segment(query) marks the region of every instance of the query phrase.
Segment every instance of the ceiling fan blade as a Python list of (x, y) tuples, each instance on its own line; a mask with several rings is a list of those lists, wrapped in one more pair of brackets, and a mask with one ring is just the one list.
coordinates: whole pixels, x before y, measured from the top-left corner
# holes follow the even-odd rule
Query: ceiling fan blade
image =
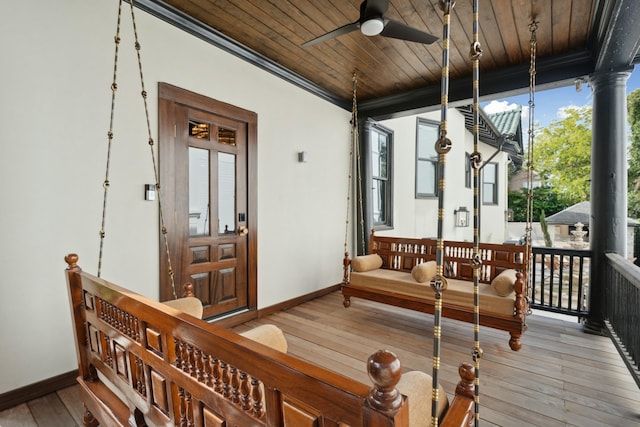
[(438, 40), (438, 37), (414, 28), (400, 22), (391, 20), (385, 20), (385, 25), (381, 35), (385, 37), (400, 39), (413, 42), (425, 44), (430, 44)]
[(388, 9), (389, 5), (389, 0), (365, 0), (361, 3), (360, 10), (360, 21), (361, 23), (369, 19), (376, 18), (381, 18)]
[(325, 41), (357, 30), (361, 27), (359, 22), (355, 22), (343, 26), (329, 32), (304, 43), (301, 47), (308, 47)]

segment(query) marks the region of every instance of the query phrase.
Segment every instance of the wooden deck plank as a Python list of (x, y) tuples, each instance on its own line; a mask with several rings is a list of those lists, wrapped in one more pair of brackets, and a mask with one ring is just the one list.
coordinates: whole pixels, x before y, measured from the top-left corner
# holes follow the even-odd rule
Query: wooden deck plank
[(81, 400), (80, 388), (76, 386), (71, 386), (58, 391), (57, 393), (60, 399), (63, 403), (67, 410), (78, 425), (83, 425), (83, 406)]
[[(640, 392), (610, 340), (605, 337), (584, 334), (578, 322), (533, 315), (528, 319), (529, 329), (523, 336), (523, 349), (514, 353), (508, 346), (508, 333), (486, 327), (480, 329), (481, 345), (484, 351), (480, 372), (480, 414), (482, 427), (538, 426), (542, 427), (573, 426), (579, 427), (640, 426)], [(292, 308), (257, 319), (234, 328), (238, 333), (264, 323), (276, 324), (285, 332), (292, 355), (364, 383), (370, 383), (366, 371), (366, 358), (379, 348), (388, 348), (397, 354), (406, 370), (422, 370), (431, 374), (433, 338), (433, 316), (373, 302), (354, 299), (350, 309), (343, 308), (341, 293), (336, 292)], [(75, 386), (19, 406), (0, 412), (0, 427), (67, 426), (81, 425), (82, 406), (78, 398), (79, 387)], [(443, 318), (442, 360), (439, 376), (450, 398), (458, 380), (457, 367), (461, 361), (471, 362), (472, 326), (466, 323)]]
[[(484, 356), (481, 360), (480, 399), (482, 426), (503, 426), (524, 425), (550, 427), (557, 426), (615, 426), (640, 425), (640, 391), (630, 376), (609, 338), (582, 333), (580, 323), (533, 314), (528, 320), (529, 330), (523, 335), (523, 349), (516, 353), (508, 348), (508, 333), (488, 328), (481, 328), (480, 335)], [(369, 353), (383, 347), (396, 352), (406, 370), (419, 369), (431, 374), (431, 354), (433, 343), (433, 316), (369, 301), (353, 299), (351, 308), (342, 308), (342, 296), (337, 292), (285, 311), (259, 319), (253, 324), (276, 323), (291, 338), (291, 353), (302, 353), (311, 362), (346, 375), (363, 382), (364, 361)], [(457, 380), (457, 365), (463, 361), (469, 361), (472, 344), (472, 325), (443, 318), (442, 362), (439, 376), (450, 396)], [(317, 348), (302, 348), (309, 345)]]
[(0, 411), (0, 426), (5, 427), (39, 427), (30, 411), (28, 404), (25, 403), (2, 411)]
[(60, 427), (73, 427), (78, 426), (56, 393), (52, 393), (31, 401), (28, 404), (30, 410), (39, 426)]

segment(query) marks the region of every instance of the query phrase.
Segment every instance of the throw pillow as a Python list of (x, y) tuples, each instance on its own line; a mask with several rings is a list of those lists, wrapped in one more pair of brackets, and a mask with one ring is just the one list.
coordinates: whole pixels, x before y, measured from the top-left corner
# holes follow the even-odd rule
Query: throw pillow
[(429, 281), (436, 275), (437, 267), (437, 263), (434, 261), (430, 261), (422, 263), (415, 265), (411, 272), (412, 277), (419, 283), (424, 283)]
[(364, 272), (377, 269), (381, 267), (383, 263), (382, 258), (377, 254), (367, 255), (357, 256), (351, 261), (351, 265), (352, 271), (359, 272)]
[(492, 280), (491, 285), (494, 290), (498, 296), (505, 297), (510, 295), (514, 290), (514, 286), (517, 279), (516, 275), (517, 271), (512, 269), (508, 269), (503, 271), (497, 276)]

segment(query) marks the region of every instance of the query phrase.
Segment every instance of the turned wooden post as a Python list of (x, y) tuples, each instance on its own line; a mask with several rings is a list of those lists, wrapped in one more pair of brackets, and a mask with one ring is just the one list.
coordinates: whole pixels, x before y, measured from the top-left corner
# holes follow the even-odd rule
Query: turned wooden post
[[(514, 317), (520, 320), (523, 325), (523, 330), (527, 328), (525, 322), (528, 311), (528, 305), (525, 281), (525, 276), (519, 272), (516, 275), (516, 281), (514, 285), (514, 289), (516, 293), (516, 298), (514, 306)], [(517, 351), (522, 348), (521, 340), (522, 330), (520, 333), (510, 332), (511, 339), (510, 337), (509, 345), (512, 350)]]
[(74, 332), (76, 336), (76, 351), (80, 376), (85, 379), (90, 379), (94, 378), (95, 373), (90, 367), (86, 353), (86, 346), (88, 342), (87, 329), (86, 331), (85, 303), (81, 280), (78, 274), (82, 271), (77, 263), (79, 258), (77, 254), (71, 253), (63, 258), (68, 265), (66, 271), (68, 288), (70, 303), (72, 308)]
[(386, 350), (380, 350), (369, 357), (367, 364), (367, 370), (370, 378), (374, 385), (366, 399), (367, 403), (373, 408), (381, 411), (390, 412), (398, 410), (402, 404), (402, 396), (395, 386), (400, 380), (402, 373), (400, 362), (393, 352)]
[(183, 285), (183, 292), (182, 297), (195, 297), (194, 291), (193, 290), (194, 288), (192, 283), (188, 282)]
[(349, 280), (349, 267), (351, 262), (348, 251), (344, 253), (343, 266), (343, 279), (342, 283), (343, 285), (348, 284)]
[(395, 354), (387, 350), (380, 350), (369, 357), (367, 364), (367, 370), (373, 386), (365, 400), (364, 426), (371, 427), (409, 427), (409, 413), (405, 398), (396, 388), (402, 374), (400, 362)]
[(475, 369), (473, 365), (469, 363), (463, 363), (457, 368), (461, 379), (456, 388), (455, 392), (455, 396), (449, 407), (444, 418), (440, 423), (440, 427), (473, 427), (475, 419), (475, 406), (474, 402), (475, 394)]
[(458, 372), (461, 379), (456, 388), (455, 393), (457, 395), (459, 395), (474, 399), (475, 391), (475, 369), (473, 365), (465, 362), (460, 365), (458, 369)]
[[(343, 276), (342, 287), (349, 285), (349, 270), (351, 262), (349, 255), (349, 253), (345, 251), (343, 262)], [(351, 304), (350, 297), (344, 295), (343, 306), (346, 308), (350, 307)]]
[[(76, 253), (71, 253), (63, 258), (67, 264), (66, 272), (69, 296), (73, 317), (73, 327), (76, 338), (75, 340), (79, 374), (82, 379), (89, 380), (97, 378), (97, 374), (88, 361), (88, 357), (86, 353), (88, 342), (87, 329), (86, 331), (85, 303), (81, 281), (79, 275), (83, 270), (77, 264), (79, 257)], [(94, 427), (98, 425), (98, 421), (83, 402), (83, 415), (82, 413), (83, 424), (88, 427)]]

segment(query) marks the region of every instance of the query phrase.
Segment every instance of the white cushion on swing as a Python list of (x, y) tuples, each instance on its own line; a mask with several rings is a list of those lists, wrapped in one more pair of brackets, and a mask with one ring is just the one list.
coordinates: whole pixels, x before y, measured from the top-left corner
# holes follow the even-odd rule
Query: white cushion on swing
[(516, 270), (512, 269), (506, 269), (493, 279), (491, 283), (491, 286), (494, 290), (498, 296), (505, 297), (511, 295), (514, 291), (514, 286), (517, 279), (516, 273), (517, 274)]
[(377, 269), (382, 266), (383, 262), (382, 258), (377, 254), (371, 254), (369, 255), (365, 255), (357, 256), (351, 261), (351, 265), (352, 271), (361, 272), (365, 272)]
[(437, 265), (436, 261), (426, 261), (428, 262), (421, 263), (414, 266), (411, 272), (412, 277), (418, 282), (421, 283), (429, 282), (436, 274), (437, 270)]

